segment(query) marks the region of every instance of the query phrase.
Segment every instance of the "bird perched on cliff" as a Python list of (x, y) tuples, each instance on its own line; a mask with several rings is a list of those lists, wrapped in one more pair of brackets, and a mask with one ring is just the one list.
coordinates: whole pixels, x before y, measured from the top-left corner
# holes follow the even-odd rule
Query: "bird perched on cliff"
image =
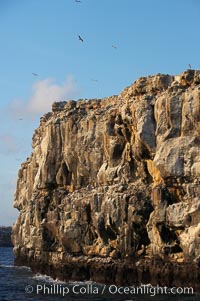
[(191, 65), (192, 64), (188, 64), (190, 70), (191, 68), (192, 70)]
[(79, 40), (82, 42), (84, 41), (80, 35), (78, 35)]

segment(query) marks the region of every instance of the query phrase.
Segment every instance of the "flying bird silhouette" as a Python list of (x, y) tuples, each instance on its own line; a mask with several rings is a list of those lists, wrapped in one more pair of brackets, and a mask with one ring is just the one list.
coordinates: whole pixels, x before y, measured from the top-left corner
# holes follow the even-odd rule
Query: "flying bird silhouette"
[(81, 1), (79, 0), (74, 0), (76, 1), (74, 2), (81, 3)]
[(95, 82), (99, 82), (98, 81), (97, 79), (91, 79), (91, 81)]
[(36, 73), (32, 73), (33, 76), (38, 76), (38, 74)]
[(78, 35), (79, 40), (82, 42), (84, 41), (80, 35)]
[(112, 44), (112, 48), (117, 49), (117, 46), (113, 45)]

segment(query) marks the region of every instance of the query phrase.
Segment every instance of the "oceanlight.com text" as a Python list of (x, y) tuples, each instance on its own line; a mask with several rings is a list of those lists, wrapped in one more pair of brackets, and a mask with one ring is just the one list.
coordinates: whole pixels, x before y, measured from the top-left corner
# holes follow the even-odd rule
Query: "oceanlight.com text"
[(25, 288), (25, 292), (29, 294), (33, 293), (39, 295), (58, 295), (62, 296), (73, 295), (102, 295), (106, 294), (115, 295), (125, 295), (129, 296), (138, 295), (147, 295), (151, 296), (162, 295), (191, 295), (195, 293), (192, 287), (173, 287), (169, 288), (165, 286), (164, 287), (147, 285), (142, 285), (138, 287), (129, 287), (124, 286), (119, 287), (115, 285), (99, 285), (91, 284), (85, 285), (81, 284), (77, 284), (66, 286), (59, 284), (54, 284), (50, 285), (44, 284), (37, 284), (35, 287), (28, 284)]

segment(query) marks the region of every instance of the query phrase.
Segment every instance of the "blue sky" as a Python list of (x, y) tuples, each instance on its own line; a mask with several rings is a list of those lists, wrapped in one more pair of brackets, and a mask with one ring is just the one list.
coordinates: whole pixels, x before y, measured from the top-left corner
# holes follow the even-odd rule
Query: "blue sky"
[[(99, 98), (116, 94), (140, 77), (158, 73), (178, 74), (187, 69), (190, 63), (193, 69), (200, 69), (200, 43), (199, 34), (200, 0), (170, 0), (164, 1), (154, 0), (82, 0), (80, 4), (72, 0), (0, 0), (0, 34), (1, 38), (0, 57), (0, 175), (0, 225), (12, 225), (19, 212), (13, 208), (13, 198), (18, 170), (21, 164), (31, 153), (31, 141), (33, 132), (39, 123), (39, 117), (50, 110), (52, 101), (85, 98)], [(78, 38), (78, 34), (83, 38), (83, 43)], [(36, 72), (38, 76), (31, 74)]]

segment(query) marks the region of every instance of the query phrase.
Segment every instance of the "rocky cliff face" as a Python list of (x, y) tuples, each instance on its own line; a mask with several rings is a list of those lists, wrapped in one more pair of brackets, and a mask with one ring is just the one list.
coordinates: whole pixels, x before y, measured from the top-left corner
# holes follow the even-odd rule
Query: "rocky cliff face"
[(178, 76), (164, 75), (160, 74), (139, 79), (119, 95), (106, 98), (53, 103), (52, 111), (41, 118), (40, 125), (33, 135), (33, 152), (19, 171), (14, 206), (21, 212), (13, 230), (13, 239), (16, 264), (29, 264), (34, 270), (47, 273), (65, 280), (71, 279), (78, 280), (92, 279), (97, 281), (130, 284), (142, 282), (159, 283), (163, 285), (174, 285), (187, 284), (199, 289), (200, 237), (200, 71), (188, 70)]

